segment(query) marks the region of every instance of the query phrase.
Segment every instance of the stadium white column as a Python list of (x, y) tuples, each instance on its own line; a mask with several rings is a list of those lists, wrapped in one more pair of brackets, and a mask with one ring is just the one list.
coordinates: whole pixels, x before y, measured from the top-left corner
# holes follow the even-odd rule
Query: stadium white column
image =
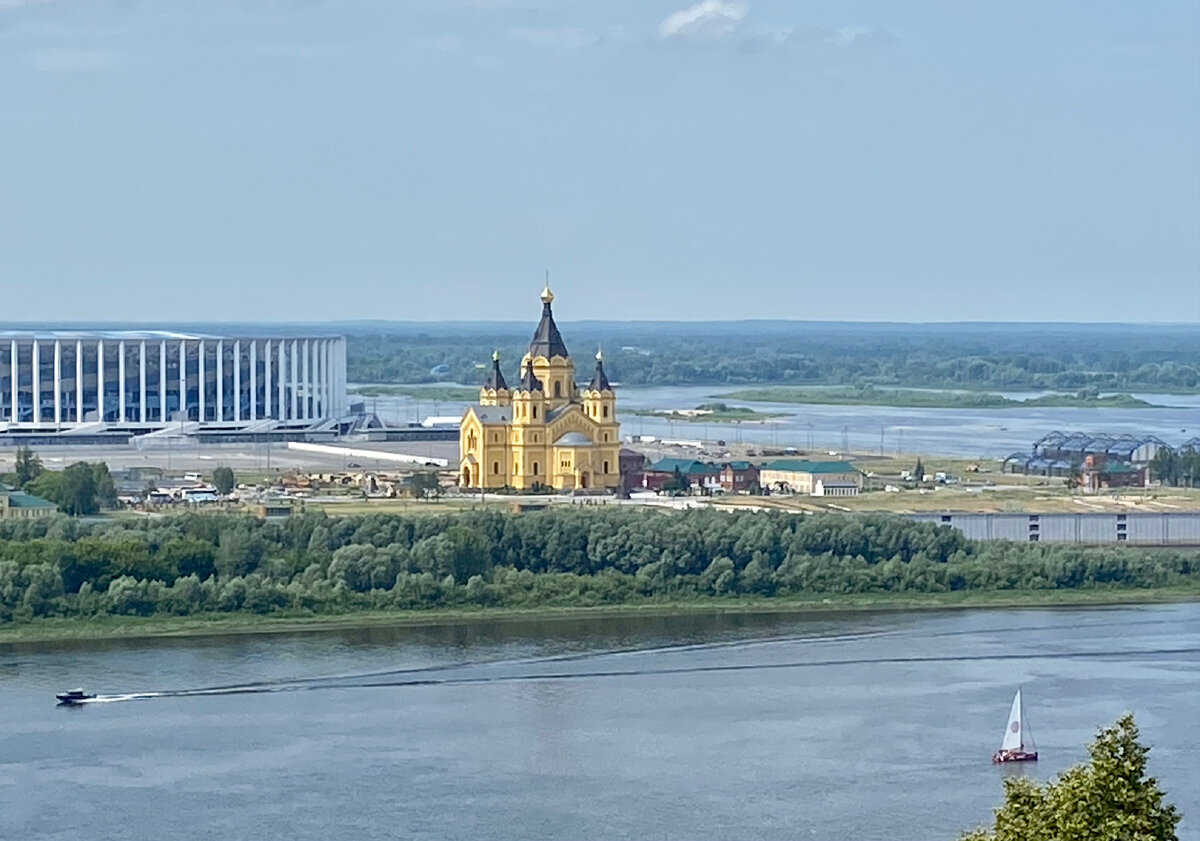
[(290, 382), (291, 394), (290, 419), (296, 419), (299, 417), (298, 412), (298, 365), (297, 354), (298, 344), (296, 340), (291, 341), (290, 358)]
[(249, 359), (249, 372), (250, 376), (249, 389), (249, 421), (257, 421), (257, 340), (252, 339), (250, 342)]
[(271, 343), (269, 339), (264, 341), (264, 396), (263, 419), (271, 419), (271, 409), (272, 399), (271, 390), (272, 386), (271, 367), (272, 362), (271, 355)]
[(56, 426), (61, 424), (62, 420), (62, 411), (61, 398), (62, 388), (61, 365), (61, 340), (56, 338), (54, 344), (54, 385), (55, 389), (53, 405), (54, 419)]
[(278, 388), (276, 411), (277, 418), (281, 421), (285, 420), (287, 412), (286, 391), (286, 367), (287, 363), (286, 356), (286, 341), (280, 340), (277, 345), (277, 357), (276, 369)]
[(314, 417), (319, 419), (325, 417), (327, 413), (327, 402), (325, 394), (325, 388), (327, 369), (325, 362), (324, 351), (325, 339), (318, 339), (314, 344), (314, 361), (316, 369), (316, 373)]
[(40, 364), (39, 341), (35, 338), (32, 342), (32, 364), (31, 368), (32, 374), (32, 422), (39, 423), (41, 419), (40, 394)]
[(141, 339), (139, 349), (139, 407), (138, 418), (140, 423), (145, 423), (147, 419), (146, 406), (147, 389), (146, 370), (146, 341)]
[(240, 340), (235, 340), (233, 348), (233, 377), (234, 399), (233, 413), (235, 421), (241, 421), (241, 393), (240, 389), (241, 385), (241, 355)]
[(318, 339), (312, 343), (313, 359), (313, 393), (311, 414), (314, 419), (318, 419), (322, 416), (321, 411), (323, 399), (322, 394), (323, 381), (321, 359), (321, 340)]
[(346, 338), (339, 339), (339, 375), (340, 379), (339, 388), (339, 397), (344, 411), (348, 411), (349, 407), (348, 398), (348, 347)]
[(75, 418), (76, 423), (82, 423), (83, 419), (83, 408), (84, 398), (83, 375), (84, 368), (83, 363), (83, 345), (81, 340), (77, 340), (75, 352), (75, 375), (76, 395)]
[(187, 418), (187, 403), (186, 340), (181, 339), (179, 343), (179, 388), (178, 392), (179, 410), (186, 421)]
[(205, 343), (203, 339), (198, 342), (198, 420), (202, 422), (206, 419), (206, 411), (205, 354)]
[(12, 339), (10, 346), (10, 371), (11, 381), (10, 385), (11, 397), (10, 422), (16, 423), (19, 417), (18, 406), (18, 348), (17, 339)]
[(341, 339), (334, 339), (331, 346), (333, 377), (332, 383), (333, 387), (333, 394), (331, 400), (335, 415), (341, 415), (344, 411), (342, 400), (341, 382), (343, 373), (341, 362)]
[(321, 352), (322, 340), (318, 339), (312, 343), (313, 363), (313, 391), (311, 415), (315, 419), (322, 418), (323, 388), (322, 361)]
[(104, 344), (103, 340), (98, 340), (97, 345), (97, 420), (103, 422), (105, 413), (104, 400)]
[(307, 420), (311, 418), (311, 372), (310, 368), (311, 346), (310, 341), (306, 339), (302, 343), (301, 362), (301, 382), (303, 393), (300, 418)]
[(216, 392), (216, 421), (224, 421), (223, 411), (224, 407), (224, 378), (223, 340), (218, 340), (216, 346), (215, 386)]
[(124, 423), (126, 419), (126, 351), (124, 339), (118, 342), (118, 397), (119, 401), (118, 416), (118, 422)]
[(325, 347), (326, 389), (326, 416), (332, 417), (336, 414), (333, 397), (333, 379), (334, 373), (332, 364), (333, 354), (333, 340), (326, 340)]
[(160, 340), (159, 357), (159, 398), (160, 408), (159, 419), (161, 423), (166, 423), (168, 419), (167, 412), (167, 344), (166, 340)]

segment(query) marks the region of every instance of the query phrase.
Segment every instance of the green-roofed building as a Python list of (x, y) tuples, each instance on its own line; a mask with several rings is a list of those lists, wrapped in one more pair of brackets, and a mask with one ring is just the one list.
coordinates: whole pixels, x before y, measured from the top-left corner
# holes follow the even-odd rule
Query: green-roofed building
[(53, 503), (23, 491), (10, 489), (0, 484), (0, 519), (38, 519), (51, 516), (57, 512), (57, 506)]
[(776, 492), (806, 494), (817, 496), (855, 496), (862, 490), (862, 473), (849, 461), (813, 461), (794, 459), (782, 459), (760, 465), (759, 481), (762, 486)]
[(720, 488), (721, 466), (696, 460), (679, 458), (662, 458), (644, 469), (642, 473), (642, 484), (644, 488), (660, 492), (663, 487), (678, 471), (692, 488), (711, 491)]

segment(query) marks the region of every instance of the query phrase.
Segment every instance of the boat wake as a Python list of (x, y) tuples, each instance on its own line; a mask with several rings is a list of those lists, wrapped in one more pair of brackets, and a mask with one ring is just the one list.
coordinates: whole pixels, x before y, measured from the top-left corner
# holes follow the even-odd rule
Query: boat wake
[[(826, 668), (842, 666), (1042, 660), (1115, 660), (1200, 654), (1200, 647), (1189, 647), (1108, 651), (1080, 651), (997, 654), (825, 659), (781, 662), (716, 664), (655, 668), (624, 668), (441, 677), (415, 675), (466, 667), (466, 663), (354, 676), (299, 679), (191, 689), (100, 695), (82, 703), (102, 703), (170, 698), (275, 693), (361, 688), (407, 688), (437, 686), (447, 687), (482, 684), (573, 681), (621, 677), (660, 676)], [(530, 661), (510, 661), (492, 661), (486, 665), (532, 665)], [(556, 658), (547, 658), (539, 662), (552, 662)]]

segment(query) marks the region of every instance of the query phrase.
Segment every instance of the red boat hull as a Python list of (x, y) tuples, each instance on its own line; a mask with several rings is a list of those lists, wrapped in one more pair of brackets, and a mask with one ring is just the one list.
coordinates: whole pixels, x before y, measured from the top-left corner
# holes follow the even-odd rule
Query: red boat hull
[(1028, 752), (1020, 750), (1002, 750), (994, 754), (992, 758), (993, 763), (1003, 763), (1014, 762), (1035, 761), (1039, 760), (1037, 751), (1032, 752)]

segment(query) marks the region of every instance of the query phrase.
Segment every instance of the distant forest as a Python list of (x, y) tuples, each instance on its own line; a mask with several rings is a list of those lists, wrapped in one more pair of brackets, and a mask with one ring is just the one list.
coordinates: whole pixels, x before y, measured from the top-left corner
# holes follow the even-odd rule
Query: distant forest
[(242, 515), (183, 514), (151, 520), (88, 523), (66, 517), (38, 520), (0, 520), (0, 624), (46, 616), (165, 615), (241, 612), (301, 615), (371, 609), (409, 610), (461, 606), (587, 606), (745, 595), (770, 597), (806, 594), (933, 593), (966, 590), (1018, 591), (1145, 588), (1195, 584), (1200, 576), (1200, 556), (1196, 552), (972, 541), (948, 527), (891, 517), (705, 511), (668, 512), (567, 508), (524, 514), (478, 511), (443, 516), (386, 514), (340, 517), (304, 513), (274, 523)]
[[(747, 384), (854, 385), (1005, 390), (1118, 391), (1194, 393), (1200, 390), (1200, 328), (1181, 325), (987, 324), (888, 324), (792, 322), (584, 322), (560, 325), (584, 379), (596, 348), (603, 348), (609, 378), (626, 385), (738, 385)], [(480, 382), (494, 349), (501, 351), (506, 373), (515, 379), (532, 324), (347, 324), (349, 381), (360, 383)]]

